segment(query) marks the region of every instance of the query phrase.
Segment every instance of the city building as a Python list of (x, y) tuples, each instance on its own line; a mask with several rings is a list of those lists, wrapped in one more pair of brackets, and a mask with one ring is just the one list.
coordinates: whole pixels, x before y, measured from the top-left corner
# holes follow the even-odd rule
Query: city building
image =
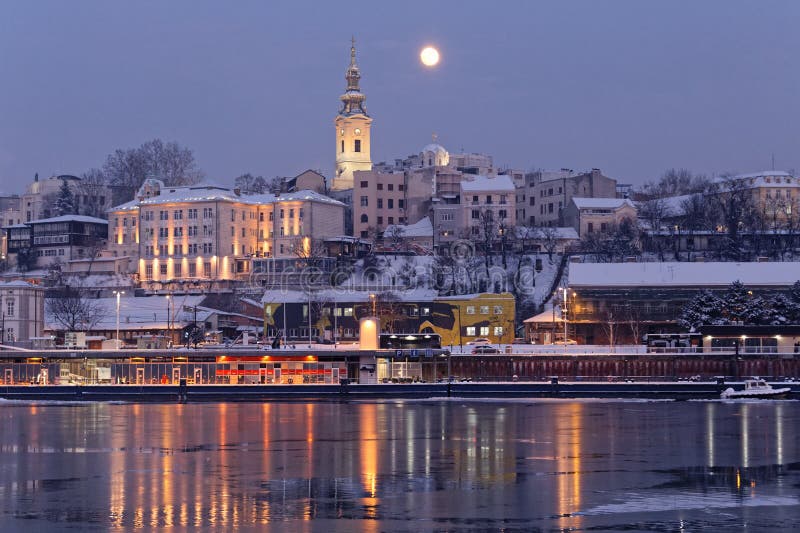
[(504, 175), (493, 177), (464, 175), (464, 180), (460, 182), (460, 194), (462, 214), (461, 219), (463, 224), (462, 231), (465, 237), (479, 241), (486, 238), (486, 230), (490, 228), (491, 233), (499, 236), (516, 226), (515, 195), (515, 188), (511, 177)]
[(595, 198), (573, 197), (563, 214), (563, 219), (566, 225), (575, 228), (581, 238), (589, 234), (598, 232), (603, 233), (612, 229), (620, 224), (626, 219), (634, 223), (637, 219), (637, 211), (633, 202), (627, 199), (611, 198)]
[(372, 165), (370, 153), (370, 132), (372, 120), (367, 113), (365, 103), (366, 96), (360, 91), (360, 70), (356, 63), (355, 40), (352, 41), (350, 62), (345, 78), (347, 82), (346, 91), (340, 98), (342, 105), (334, 121), (336, 140), (336, 166), (332, 189), (339, 190), (354, 189), (354, 171), (368, 171), (372, 169)]
[(55, 202), (60, 193), (62, 187), (65, 183), (72, 194), (74, 213), (100, 218), (105, 216), (106, 211), (112, 204), (112, 188), (106, 185), (93, 183), (73, 175), (57, 175), (40, 181), (37, 173), (33, 182), (28, 185), (21, 201), (21, 218), (25, 222), (54, 217), (58, 214), (55, 208)]
[[(312, 191), (299, 191), (283, 194), (241, 195), (238, 191), (212, 185), (165, 187), (159, 180), (147, 180), (134, 200), (109, 210), (111, 240), (109, 249), (115, 257), (129, 256), (143, 286), (149, 290), (209, 289), (208, 282), (248, 281), (252, 271), (252, 261), (257, 258), (296, 259), (316, 248), (315, 241), (344, 234), (344, 204)], [(230, 283), (215, 283), (216, 288), (232, 287)]]
[(383, 237), (384, 247), (388, 249), (406, 251), (412, 251), (419, 255), (431, 254), (433, 249), (433, 227), (429, 217), (426, 217), (413, 224), (407, 225), (396, 225), (388, 226), (384, 232)]
[(304, 291), (275, 289), (265, 291), (263, 298), (265, 327), (268, 337), (281, 336), (285, 330), (287, 340), (299, 342), (333, 341), (335, 332), (336, 342), (357, 340), (359, 333), (359, 319), (370, 316), (378, 316), (382, 333), (435, 333), (441, 335), (442, 345), (459, 346), (483, 337), (493, 344), (510, 344), (514, 337), (515, 299), (511, 293), (486, 293), (441, 297), (434, 290), (417, 288), (377, 293), (344, 290), (332, 288), (313, 291)]
[(517, 183), (517, 217), (521, 224), (532, 226), (568, 226), (562, 213), (573, 197), (592, 198), (617, 198), (616, 180), (603, 175), (599, 168), (586, 172), (575, 172), (569, 169), (562, 169), (558, 171), (537, 171), (525, 175), (523, 184)]
[(725, 292), (733, 281), (740, 281), (750, 290), (761, 296), (778, 291), (787, 291), (800, 277), (800, 262), (765, 263), (701, 262), (644, 262), (640, 263), (573, 263), (569, 264), (567, 314), (569, 337), (581, 344), (640, 344), (646, 334), (670, 333), (683, 331), (676, 323), (685, 304), (701, 290), (706, 289), (716, 292)]
[(0, 282), (0, 344), (26, 344), (30, 345), (33, 341), (42, 336), (44, 321), (44, 288), (28, 282), (19, 281)]
[(10, 264), (24, 269), (45, 268), (55, 263), (64, 263), (76, 259), (96, 258), (106, 246), (108, 238), (108, 222), (103, 219), (80, 215), (64, 215), (56, 217), (31, 221), (11, 226), (5, 228), (8, 251), (8, 259)]

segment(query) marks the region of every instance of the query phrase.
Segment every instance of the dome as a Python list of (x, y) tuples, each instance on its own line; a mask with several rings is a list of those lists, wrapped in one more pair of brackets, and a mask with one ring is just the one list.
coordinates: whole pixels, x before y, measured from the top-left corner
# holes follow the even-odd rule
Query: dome
[(437, 143), (432, 143), (424, 146), (421, 152), (422, 166), (447, 166), (449, 163), (449, 154), (444, 147)]

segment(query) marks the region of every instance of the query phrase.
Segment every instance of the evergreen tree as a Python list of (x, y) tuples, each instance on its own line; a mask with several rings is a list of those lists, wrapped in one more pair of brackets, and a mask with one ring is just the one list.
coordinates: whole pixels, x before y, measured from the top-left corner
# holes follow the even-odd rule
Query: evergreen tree
[(59, 216), (72, 214), (76, 214), (75, 200), (72, 192), (66, 180), (63, 180), (56, 199), (54, 205), (56, 216)]
[(800, 306), (800, 281), (796, 281), (790, 290), (790, 298), (796, 305)]
[(764, 322), (770, 325), (780, 325), (797, 323), (800, 316), (800, 306), (791, 299), (780, 293), (778, 293), (770, 299), (765, 307)]
[(722, 298), (724, 306), (723, 316), (727, 323), (733, 323), (739, 321), (745, 321), (751, 312), (750, 307), (750, 302), (752, 295), (739, 280), (735, 280), (730, 286)]
[(697, 330), (701, 325), (719, 324), (723, 322), (723, 304), (720, 298), (708, 290), (699, 291), (696, 296), (685, 305), (678, 320), (679, 325), (690, 330)]

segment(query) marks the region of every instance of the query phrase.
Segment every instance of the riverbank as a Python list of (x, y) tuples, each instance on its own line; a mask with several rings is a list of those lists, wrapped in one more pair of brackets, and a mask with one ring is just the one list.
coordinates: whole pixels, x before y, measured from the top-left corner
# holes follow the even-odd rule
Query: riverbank
[[(0, 398), (9, 400), (56, 401), (120, 401), (140, 403), (151, 402), (178, 402), (305, 401), (346, 401), (364, 399), (392, 399), (448, 397), (483, 398), (662, 398), (682, 400), (699, 398), (718, 399), (721, 391), (728, 387), (741, 388), (743, 382), (694, 382), (672, 381), (631, 382), (569, 381), (552, 380), (544, 382), (473, 382), (386, 384), (298, 385), (185, 385), (18, 385), (0, 386)], [(773, 387), (791, 387), (790, 398), (800, 399), (800, 382), (774, 382)]]

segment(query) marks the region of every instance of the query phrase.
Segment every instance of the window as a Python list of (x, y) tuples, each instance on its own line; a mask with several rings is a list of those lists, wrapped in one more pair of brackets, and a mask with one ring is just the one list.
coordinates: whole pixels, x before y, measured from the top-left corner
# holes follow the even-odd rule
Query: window
[(480, 314), (484, 315), (488, 315), (489, 313), (489, 306), (480, 306)]
[(473, 220), (476, 220), (480, 218), (480, 212), (478, 209), (474, 209), (472, 210), (472, 214), (471, 216)]
[(189, 263), (189, 277), (197, 277), (197, 272), (196, 263), (192, 262), (193, 263)]
[[(399, 184), (398, 187), (398, 191), (402, 191), (404, 190), (404, 186), (403, 184)], [(389, 190), (392, 190), (391, 186), (390, 185)]]
[(145, 270), (145, 279), (152, 279), (153, 275), (153, 266), (151, 265), (146, 265)]
[(404, 199), (398, 199), (398, 208), (403, 209), (404, 209)]
[(262, 222), (264, 221), (264, 214), (265, 213), (261, 212), (259, 214), (259, 221)]
[(183, 218), (183, 211), (181, 210), (177, 210), (173, 212), (173, 219), (176, 220), (182, 220)]
[(474, 315), (475, 313), (475, 306), (467, 306), (466, 309), (466, 314), (469, 315)]
[(299, 219), (303, 219), (303, 208), (299, 208), (298, 213), (298, 217)]
[(421, 316), (430, 316), (430, 308), (428, 307), (422, 307), (421, 310)]
[(7, 301), (7, 313), (6, 313), (8, 317), (14, 317), (15, 311), (15, 300), (11, 299), (10, 299), (8, 300)]
[[(394, 190), (394, 186), (393, 184), (389, 184), (387, 185), (388, 191), (392, 191)], [(402, 190), (402, 185), (401, 188), (398, 190)]]
[(241, 228), (241, 234), (242, 238), (245, 238), (246, 236), (246, 228), (242, 227), (244, 228)]
[(494, 329), (494, 336), (501, 337), (503, 334), (503, 327), (501, 326), (495, 326)]
[(351, 307), (348, 307), (344, 308), (344, 316), (353, 316), (353, 308)]
[(206, 261), (203, 265), (204, 273), (204, 277), (209, 278), (211, 277), (211, 263)]
[(391, 209), (393, 208), (393, 199), (389, 199), (387, 200), (388, 204), (388, 208)]
[(361, 223), (368, 223), (368, 215), (366, 214), (362, 214), (360, 218)]
[(341, 143), (341, 147), (340, 151), (343, 152), (344, 152), (344, 140), (342, 140)]
[(506, 204), (507, 202), (507, 195), (500, 195), (500, 204)]
[(383, 200), (382, 198), (378, 198), (377, 201), (377, 207), (378, 209), (382, 209), (383, 207)]
[(501, 306), (494, 306), (494, 314), (497, 315), (502, 315), (503, 313), (503, 307)]
[(368, 181), (361, 181), (360, 183), (360, 187), (363, 188), (367, 188), (368, 186)]
[(382, 183), (378, 183), (377, 186), (377, 190), (383, 190), (383, 185)]
[(360, 206), (363, 207), (367, 207), (368, 205), (368, 197), (366, 196), (361, 196), (360, 199)]
[(159, 268), (160, 274), (162, 276), (166, 276), (167, 274), (167, 265), (165, 264), (161, 264)]
[(361, 141), (360, 139), (356, 139), (354, 143), (354, 151), (358, 153), (361, 152)]
[(498, 214), (499, 216), (499, 218), (503, 219), (507, 218), (507, 211), (505, 210), (499, 210)]
[(195, 208), (191, 209), (188, 209), (188, 219), (196, 219), (198, 218), (197, 213), (197, 209)]
[(587, 233), (593, 233), (593, 223), (587, 223)]
[(383, 218), (382, 216), (378, 216), (377, 219), (377, 224), (378, 226), (382, 226), (383, 224)]
[(280, 209), (279, 216), (280, 214), (280, 219), (284, 219), (284, 214), (285, 216), (284, 209)]
[(394, 224), (394, 217), (388, 217), (388, 224)]
[(476, 336), (476, 327), (472, 326), (468, 326), (467, 328), (466, 326), (466, 336), (472, 336), (472, 337)]
[(488, 336), (489, 334), (489, 327), (487, 326), (481, 326), (480, 329), (480, 335), (484, 337)]
[(607, 229), (607, 223), (603, 222), (602, 221), (600, 228), (601, 232), (605, 232)]
[(168, 213), (169, 212), (161, 210), (163, 211), (159, 211), (159, 220), (168, 220)]
[(180, 262), (176, 262), (173, 266), (173, 277), (177, 278), (181, 277), (182, 273), (182, 267)]
[(268, 218), (268, 219), (270, 222), (274, 221), (274, 212), (270, 212)]

